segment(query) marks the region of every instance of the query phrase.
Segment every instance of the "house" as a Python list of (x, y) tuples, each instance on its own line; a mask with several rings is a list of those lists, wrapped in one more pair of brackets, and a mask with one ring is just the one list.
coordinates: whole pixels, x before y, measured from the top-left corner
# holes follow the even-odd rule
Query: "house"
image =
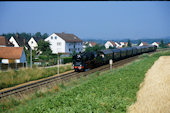
[(125, 42), (120, 42), (120, 47), (121, 47), (125, 46)]
[(158, 42), (153, 42), (152, 45), (154, 45), (158, 47), (159, 47), (160, 43)]
[(167, 47), (170, 47), (170, 43), (166, 44), (169, 46)]
[(82, 52), (85, 51), (86, 48), (88, 44), (88, 42), (83, 42), (82, 48)]
[(146, 42), (142, 42), (138, 45), (141, 46), (145, 46), (149, 44)]
[(129, 42), (120, 42), (120, 46), (118, 47), (124, 48), (122, 47), (127, 47), (128, 43)]
[(88, 42), (88, 46), (93, 47), (96, 45), (96, 42)]
[(38, 43), (40, 40), (44, 40), (42, 38), (36, 37), (31, 37), (29, 41), (28, 42), (29, 48), (30, 46), (32, 50), (35, 50), (36, 47), (38, 47)]
[(22, 47), (0, 47), (0, 59), (1, 61), (0, 62), (3, 64), (18, 63), (24, 63), (22, 64), (26, 63), (26, 54), (25, 56), (24, 48)]
[(10, 42), (9, 42), (7, 38), (4, 37), (6, 36), (0, 36), (0, 47), (9, 47), (7, 46), (11, 47), (15, 46)]
[(115, 42), (113, 41), (107, 41), (105, 44), (105, 48), (108, 49), (110, 47), (116, 47), (117, 46)]
[(45, 41), (49, 41), (50, 45), (51, 43), (50, 47), (52, 51), (52, 53), (56, 54), (59, 53), (73, 53), (74, 50), (77, 53), (82, 51), (82, 40), (75, 35), (74, 34), (70, 34), (62, 32), (63, 33), (54, 33), (50, 35), (50, 36), (45, 39)]
[(26, 39), (24, 37), (20, 37), (17, 33), (16, 36), (10, 36), (12, 37), (8, 40), (15, 46), (13, 47), (26, 47), (24, 48), (28, 49), (28, 44), (26, 44)]
[(86, 48), (89, 47), (94, 47), (96, 44), (96, 42), (93, 42), (89, 41), (91, 42), (86, 41), (88, 42), (83, 42), (83, 44), (82, 49), (83, 47), (82, 52), (85, 51)]
[(115, 42), (116, 46), (116, 48), (120, 48), (121, 46), (119, 45), (122, 45), (118, 42)]
[(131, 43), (133, 44), (130, 46), (134, 47), (132, 46), (139, 46), (135, 43)]

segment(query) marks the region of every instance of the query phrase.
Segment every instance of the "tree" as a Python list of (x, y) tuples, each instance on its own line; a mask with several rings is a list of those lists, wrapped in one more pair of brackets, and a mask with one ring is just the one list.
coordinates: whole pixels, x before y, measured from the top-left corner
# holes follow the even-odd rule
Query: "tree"
[(12, 38), (11, 37), (11, 36), (15, 36), (15, 33), (10, 33), (4, 34), (3, 32), (2, 36), (4, 36), (8, 39)]
[(46, 33), (45, 32), (42, 36), (43, 39), (47, 38), (49, 35)]
[(115, 49), (116, 47), (115, 46), (111, 47), (113, 46), (109, 46), (109, 49)]
[(18, 35), (22, 37), (23, 37), (28, 41), (31, 37), (31, 33), (27, 33), (23, 32)]
[(17, 33), (13, 33), (1, 34), (4, 36), (8, 39), (9, 39), (13, 36), (17, 36), (15, 35), (18, 34), (18, 36), (26, 38), (26, 42), (27, 41), (32, 37), (32, 34), (31, 33), (27, 33), (23, 32), (21, 33), (15, 32)]
[(72, 55), (73, 57), (76, 53), (76, 51), (74, 49)]
[(127, 46), (130, 47), (132, 46), (131, 41), (129, 39), (128, 42)]
[(41, 37), (41, 35), (42, 37), (41, 32), (37, 32), (37, 34), (36, 32), (34, 36), (37, 37)]
[(159, 46), (163, 48), (167, 47), (166, 46), (163, 40), (162, 41), (161, 39), (160, 44)]
[(50, 47), (50, 43), (46, 41), (42, 40), (41, 39), (38, 43), (37, 51), (38, 49), (39, 53), (41, 50), (42, 53), (40, 54), (45, 55), (51, 55), (52, 53), (52, 51)]
[(86, 52), (93, 51), (98, 51), (106, 48), (104, 47), (106, 46), (97, 44), (93, 47), (87, 46), (85, 49)]
[[(30, 64), (30, 49), (26, 50), (24, 47), (24, 50), (26, 55), (27, 63)], [(34, 62), (36, 55), (36, 51), (34, 50), (32, 50), (32, 59)]]
[(140, 45), (142, 41), (140, 40), (138, 40), (138, 45), (137, 43), (138, 47)]

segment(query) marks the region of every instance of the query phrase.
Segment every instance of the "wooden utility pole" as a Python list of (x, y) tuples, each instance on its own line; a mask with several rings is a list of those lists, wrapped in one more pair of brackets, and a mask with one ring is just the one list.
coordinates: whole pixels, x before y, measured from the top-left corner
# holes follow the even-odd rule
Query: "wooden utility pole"
[(58, 66), (58, 76), (59, 74), (59, 64), (60, 54), (58, 52), (58, 58), (57, 62)]
[(30, 46), (30, 68), (32, 68), (32, 50)]

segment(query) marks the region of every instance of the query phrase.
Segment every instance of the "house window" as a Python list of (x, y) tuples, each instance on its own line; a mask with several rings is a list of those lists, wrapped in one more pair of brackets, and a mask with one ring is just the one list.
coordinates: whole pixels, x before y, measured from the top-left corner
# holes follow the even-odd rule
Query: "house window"
[(57, 39), (57, 36), (55, 36), (55, 39)]
[(51, 36), (51, 39), (53, 39), (53, 36)]
[(30, 42), (33, 44), (33, 41)]
[(69, 51), (71, 51), (70, 48)]
[(61, 44), (61, 42), (57, 42), (57, 46), (60, 46)]
[(79, 47), (78, 50), (79, 52)]

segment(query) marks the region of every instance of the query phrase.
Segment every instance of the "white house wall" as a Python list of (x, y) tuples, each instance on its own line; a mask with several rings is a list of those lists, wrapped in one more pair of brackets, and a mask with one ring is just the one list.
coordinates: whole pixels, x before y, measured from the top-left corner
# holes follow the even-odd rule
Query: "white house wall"
[[(53, 34), (46, 38), (45, 41), (49, 41), (50, 45), (51, 43), (50, 47), (52, 51), (52, 53), (57, 54), (58, 52), (65, 53), (65, 41), (54, 33)], [(61, 45), (57, 45), (57, 43), (61, 43)], [(52, 39), (50, 38), (53, 37)], [(55, 37), (56, 37), (56, 38), (55, 39)]]
[(115, 41), (116, 47), (120, 47), (120, 45), (116, 42)]
[[(50, 45), (51, 43), (50, 47), (52, 51), (52, 53), (57, 54), (58, 52), (61, 53), (72, 53), (74, 49), (74, 43), (64, 42), (66, 41), (61, 38), (62, 37), (57, 36), (54, 32), (53, 34), (46, 38), (45, 41), (49, 41)], [(82, 51), (82, 42), (77, 42), (79, 43), (75, 43), (75, 51), (78, 52)], [(61, 43), (61, 45), (57, 45), (57, 43)], [(50, 38), (53, 37), (53, 39)]]
[(4, 64), (8, 64), (9, 62), (9, 60), (7, 59), (2, 59), (2, 63)]
[(112, 43), (109, 41), (108, 40), (105, 44), (105, 48), (108, 49), (110, 46), (113, 47)]
[(28, 42), (28, 45), (32, 48), (30, 49), (35, 50), (35, 46), (36, 48), (38, 46), (37, 42), (33, 39), (35, 38), (31, 38)]
[(82, 45), (82, 52), (85, 51), (85, 50), (87, 46), (86, 45)]
[(20, 60), (21, 59), (15, 59), (15, 63), (21, 63)]
[(143, 46), (143, 43), (142, 43), (138, 46)]
[(8, 40), (15, 46), (13, 47), (19, 47), (18, 43), (16, 41), (13, 36)]
[(124, 42), (120, 42), (121, 45), (119, 46), (122, 47), (126, 44)]
[(154, 45), (158, 47), (160, 46), (155, 42), (151, 44)]

